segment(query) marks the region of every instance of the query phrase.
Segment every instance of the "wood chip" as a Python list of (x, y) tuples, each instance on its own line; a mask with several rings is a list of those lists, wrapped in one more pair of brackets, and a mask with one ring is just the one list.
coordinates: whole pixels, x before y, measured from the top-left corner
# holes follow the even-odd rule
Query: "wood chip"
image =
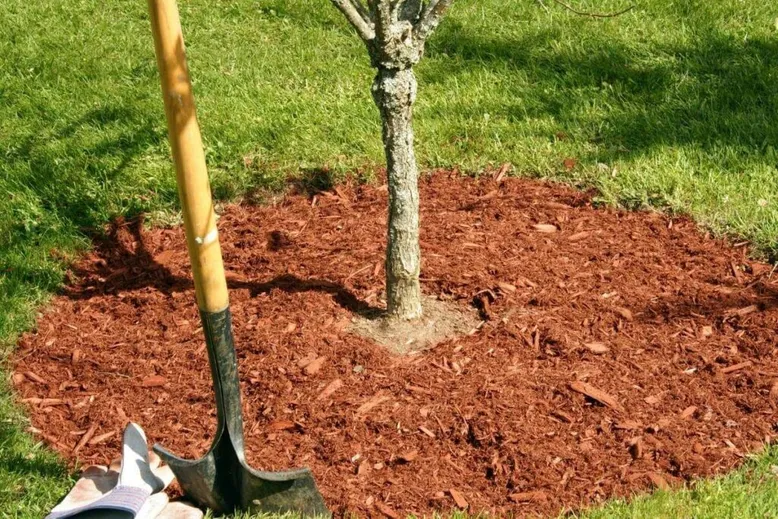
[(35, 428), (31, 427), (27, 429), (27, 431), (37, 435), (44, 439), (49, 445), (54, 446), (60, 448), (64, 450), (68, 448), (61, 443), (53, 436), (47, 434)]
[(358, 477), (363, 478), (367, 476), (369, 474), (370, 470), (370, 465), (368, 461), (364, 459), (358, 466), (356, 473)]
[(142, 387), (147, 388), (159, 387), (163, 386), (167, 383), (167, 379), (160, 375), (153, 375), (143, 379), (141, 385)]
[(595, 400), (606, 406), (611, 408), (619, 412), (624, 412), (624, 409), (615, 397), (587, 383), (577, 380), (570, 384), (570, 388), (575, 391)]
[(288, 334), (296, 330), (297, 326), (295, 323), (289, 323), (284, 330), (284, 333)]
[(561, 410), (553, 410), (550, 414), (554, 417), (560, 420), (565, 423), (572, 423), (574, 422), (574, 418), (570, 415)]
[(77, 403), (72, 405), (71, 408), (74, 409), (79, 409), (87, 406), (94, 402), (94, 395), (90, 395), (92, 396), (88, 396), (84, 397), (84, 399)]
[(46, 381), (41, 377), (31, 371), (24, 372), (24, 376), (31, 381), (40, 384), (46, 384)]
[(38, 405), (41, 407), (47, 407), (61, 405), (65, 405), (66, 403), (64, 400), (55, 398), (44, 398), (32, 397), (30, 398), (22, 399), (22, 403), (27, 403), (33, 405)]
[(76, 382), (72, 381), (68, 381), (66, 380), (61, 383), (57, 389), (61, 392), (65, 392), (71, 389), (75, 388), (79, 388), (80, 386), (81, 385)]
[(499, 190), (498, 189), (494, 189), (476, 199), (478, 202), (485, 201), (492, 199), (498, 196), (499, 192)]
[(731, 313), (738, 316), (744, 316), (754, 312), (758, 310), (758, 307), (755, 305), (751, 305), (746, 307), (734, 310)]
[(517, 287), (511, 284), (502, 282), (497, 282), (497, 287), (504, 292), (515, 292), (517, 289)]
[(297, 366), (300, 368), (304, 368), (309, 364), (315, 360), (316, 360), (317, 356), (313, 353), (310, 353), (304, 357), (297, 362)]
[(772, 385), (769, 394), (770, 399), (776, 403), (778, 403), (778, 380), (775, 380)]
[(453, 499), (457, 507), (461, 509), (467, 509), (469, 505), (463, 494), (457, 490), (452, 488), (452, 489), (447, 490)]
[(644, 453), (642, 438), (638, 437), (630, 440), (629, 447), (629, 452), (633, 460), (637, 460), (642, 458)]
[(587, 238), (591, 235), (591, 233), (587, 231), (582, 231), (569, 236), (567, 241), (574, 242), (575, 242), (583, 240)]
[(379, 502), (375, 502), (374, 507), (381, 513), (387, 517), (391, 519), (400, 519), (400, 515), (391, 508), (384, 504)]
[(73, 453), (76, 454), (91, 440), (97, 430), (98, 426), (97, 424), (92, 424), (73, 449)]
[(513, 493), (508, 496), (509, 500), (516, 503), (527, 503), (531, 502), (542, 503), (546, 502), (548, 500), (548, 496), (545, 492), (541, 491), (529, 491), (527, 492)]
[(616, 307), (615, 310), (621, 317), (628, 321), (633, 321), (634, 317), (632, 313), (629, 309), (622, 307)]
[(585, 346), (590, 352), (596, 355), (601, 355), (606, 353), (610, 351), (607, 345), (603, 343), (597, 342), (593, 342), (591, 343), (586, 343)]
[(425, 394), (429, 395), (433, 395), (433, 392), (427, 389), (421, 387), (408, 384), (408, 385), (405, 386), (405, 389), (412, 392)]
[(558, 231), (558, 227), (552, 224), (536, 224), (532, 226), (536, 231), (544, 233), (554, 233)]
[(387, 401), (391, 399), (391, 397), (380, 393), (375, 395), (362, 404), (355, 412), (359, 415), (365, 414), (374, 408)]
[(504, 177), (506, 173), (510, 170), (511, 166), (511, 163), (504, 163), (500, 168), (494, 177), (494, 181), (499, 183)]
[(275, 421), (268, 425), (267, 429), (270, 431), (279, 431), (293, 429), (297, 426), (293, 421), (287, 420), (279, 420)]
[(631, 420), (618, 421), (614, 426), (616, 429), (623, 430), (636, 430), (641, 428), (641, 424), (635, 421)]
[(75, 365), (76, 364), (83, 358), (83, 354), (80, 349), (77, 348), (72, 351), (71, 356), (71, 363)]
[(336, 379), (331, 381), (317, 397), (317, 400), (322, 400), (328, 398), (337, 391), (343, 387), (343, 383), (341, 379)]
[(753, 365), (753, 361), (746, 361), (721, 369), (722, 374), (729, 374), (743, 369), (749, 367)]
[(647, 476), (653, 485), (657, 488), (663, 490), (669, 490), (670, 486), (666, 479), (661, 475), (657, 473), (653, 472), (648, 472)]
[(412, 451), (402, 454), (398, 456), (398, 459), (404, 462), (409, 463), (413, 461), (417, 458), (419, 453), (418, 450), (412, 450)]
[(433, 432), (429, 429), (423, 426), (419, 426), (418, 429), (423, 433), (429, 437), (431, 438), (435, 438), (436, 436), (434, 432)]
[(12, 382), (14, 386), (18, 386), (24, 383), (25, 380), (27, 380), (24, 374), (22, 373), (13, 373), (12, 376)]
[(321, 356), (306, 365), (304, 368), (305, 373), (309, 375), (314, 375), (320, 371), (326, 358), (325, 356)]
[(652, 395), (645, 398), (644, 399), (645, 402), (650, 405), (655, 405), (659, 403), (660, 402), (660, 398), (656, 395)]
[(116, 431), (112, 431), (95, 437), (88, 441), (89, 446), (90, 445), (97, 445), (102, 443), (116, 434)]
[(154, 261), (159, 264), (164, 266), (172, 259), (174, 252), (173, 250), (165, 250), (159, 254), (154, 257)]
[(680, 415), (682, 419), (687, 419), (692, 417), (698, 409), (697, 406), (689, 406), (682, 411)]
[(730, 262), (730, 266), (738, 284), (742, 284), (743, 282), (743, 275), (742, 275), (740, 267), (737, 266), (735, 262)]
[(482, 317), (485, 320), (493, 320), (493, 315), (491, 311), (491, 307), (490, 298), (485, 294), (476, 297), (477, 306), (480, 308)]

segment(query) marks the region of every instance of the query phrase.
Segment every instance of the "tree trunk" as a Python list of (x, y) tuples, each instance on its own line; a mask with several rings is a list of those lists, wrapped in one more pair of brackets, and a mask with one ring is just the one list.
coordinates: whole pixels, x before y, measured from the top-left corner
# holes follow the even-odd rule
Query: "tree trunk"
[(390, 316), (406, 320), (416, 319), (422, 316), (421, 294), (419, 281), (420, 267), (418, 174), (413, 144), (412, 107), (416, 97), (417, 82), (412, 68), (396, 69), (379, 68), (373, 87), (373, 96), (381, 114), (383, 129), (383, 140), (386, 154), (389, 198), (388, 237), (386, 260), (386, 277), (387, 309)]

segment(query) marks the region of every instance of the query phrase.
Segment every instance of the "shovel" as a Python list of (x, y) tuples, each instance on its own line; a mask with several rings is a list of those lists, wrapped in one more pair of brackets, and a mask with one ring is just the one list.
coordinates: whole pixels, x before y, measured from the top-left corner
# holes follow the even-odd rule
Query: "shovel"
[(214, 441), (206, 455), (198, 460), (181, 459), (158, 445), (153, 448), (174, 472), (185, 494), (198, 503), (220, 513), (227, 513), (237, 509), (273, 513), (295, 512), (307, 516), (330, 516), (311, 472), (308, 468), (277, 472), (258, 471), (249, 467), (245, 461), (240, 389), (236, 355), (233, 340), (227, 288), (201, 138), (185, 55), (182, 32), (175, 0), (148, 0), (158, 66), (160, 74), (170, 142), (175, 165), (178, 190), (182, 206), (187, 245), (192, 266), (197, 300), (204, 331), (213, 382), (217, 412), (217, 427)]

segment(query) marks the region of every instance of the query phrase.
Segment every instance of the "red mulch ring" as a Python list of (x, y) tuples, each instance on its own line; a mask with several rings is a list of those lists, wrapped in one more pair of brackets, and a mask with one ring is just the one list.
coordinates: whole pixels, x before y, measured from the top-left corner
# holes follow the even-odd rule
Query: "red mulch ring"
[[(423, 291), (467, 306), (477, 299), (487, 320), (477, 332), (416, 356), (396, 357), (347, 331), (353, 313), (378, 304), (383, 284), (386, 190), (370, 186), (346, 186), (314, 195), (290, 195), (272, 207), (228, 206), (219, 223), (228, 271), (243, 392), (248, 458), (254, 466), (268, 470), (310, 465), (329, 506), (337, 515), (428, 514), (458, 507), (501, 514), (553, 513), (729, 470), (774, 435), (778, 371), (776, 355), (776, 277), (767, 265), (749, 260), (745, 249), (705, 236), (692, 222), (651, 213), (592, 208), (590, 196), (556, 185), (523, 180), (474, 180), (442, 172), (422, 180)], [(104, 462), (119, 453), (120, 430), (128, 418), (142, 424), (150, 437), (183, 456), (198, 457), (208, 448), (215, 421), (209, 374), (181, 229), (140, 232), (138, 223), (119, 223), (74, 270), (73, 282), (40, 319), (36, 331), (25, 336), (16, 352), (14, 380), (39, 434), (70, 461)]]

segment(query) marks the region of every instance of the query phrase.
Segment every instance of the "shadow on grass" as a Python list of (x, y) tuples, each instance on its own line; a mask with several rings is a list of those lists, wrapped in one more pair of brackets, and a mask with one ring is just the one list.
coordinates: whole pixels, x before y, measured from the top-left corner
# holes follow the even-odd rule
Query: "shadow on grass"
[(482, 118), (485, 112), (513, 121), (529, 118), (554, 118), (561, 130), (573, 129), (582, 132), (574, 137), (605, 144), (592, 159), (604, 160), (649, 154), (656, 147), (692, 145), (702, 149), (725, 145), (760, 152), (778, 144), (778, 126), (774, 122), (778, 99), (772, 78), (778, 66), (778, 41), (756, 37), (744, 40), (712, 28), (697, 28), (688, 40), (675, 42), (654, 41), (640, 49), (623, 40), (602, 38), (581, 40), (577, 45), (564, 44), (565, 34), (561, 29), (529, 30), (524, 37), (505, 36), (496, 31), (481, 31), (449, 20), (442, 26), (440, 35), (429, 43), (428, 56), (445, 56), (425, 69), (424, 80), (430, 83), (444, 84), (462, 74), (483, 69), (506, 71), (505, 94), (475, 106), (468, 100), (454, 100), (473, 118)]
[[(148, 203), (137, 196), (122, 196), (117, 187), (126, 181), (123, 177), (133, 162), (151, 147), (158, 145), (164, 137), (149, 124), (144, 123), (140, 113), (123, 106), (112, 105), (90, 109), (62, 126), (42, 127), (44, 121), (15, 141), (9, 143), (3, 158), (3, 168), (7, 170), (10, 192), (6, 204), (0, 203), (0, 212), (8, 218), (0, 224), (0, 254), (5, 253), (10, 264), (0, 264), (0, 275), (5, 275), (11, 283), (31, 286), (48, 292), (58, 289), (62, 280), (58, 247), (63, 245), (66, 256), (80, 239), (79, 230), (94, 231), (102, 226), (113, 205), (120, 204), (127, 214), (139, 214)], [(43, 258), (39, 250), (49, 253)], [(165, 196), (163, 186), (159, 194)]]
[[(21, 480), (36, 478), (63, 478), (69, 475), (63, 464), (52, 455), (29, 457), (29, 453), (15, 453), (10, 455), (4, 455), (0, 460), (0, 469), (3, 473), (16, 475)], [(19, 431), (9, 431), (7, 427), (0, 429), (0, 443), (3, 443), (3, 437), (18, 435)]]
[[(59, 483), (67, 480), (69, 474), (65, 465), (54, 452), (35, 444), (33, 440), (22, 433), (18, 422), (13, 422), (4, 419), (0, 423), (0, 474), (5, 482), (10, 484), (0, 489), (0, 509), (4, 500), (9, 506), (25, 499), (25, 495), (31, 492), (43, 497), (49, 489), (59, 493)], [(5, 416), (13, 416), (7, 409), (10, 403), (6, 397), (0, 397), (0, 411)], [(10, 388), (4, 383), (0, 385), (0, 394), (10, 394)]]
[[(36, 195), (43, 210), (55, 214), (60, 218), (71, 222), (80, 228), (91, 228), (102, 224), (98, 212), (105, 192), (118, 181), (133, 161), (147, 151), (149, 147), (159, 145), (166, 137), (149, 123), (144, 123), (138, 111), (122, 106), (105, 106), (89, 110), (60, 128), (52, 130), (43, 128), (29, 134), (19, 143), (12, 145), (4, 159), (7, 164), (25, 165), (19, 170), (17, 182)], [(24, 236), (26, 228), (13, 235)], [(132, 212), (134, 201), (130, 200), (128, 204)]]
[(297, 192), (310, 197), (325, 191), (330, 191), (336, 186), (337, 182), (336, 174), (332, 170), (325, 167), (326, 168), (307, 168), (301, 170), (298, 176), (290, 181), (291, 188)]

